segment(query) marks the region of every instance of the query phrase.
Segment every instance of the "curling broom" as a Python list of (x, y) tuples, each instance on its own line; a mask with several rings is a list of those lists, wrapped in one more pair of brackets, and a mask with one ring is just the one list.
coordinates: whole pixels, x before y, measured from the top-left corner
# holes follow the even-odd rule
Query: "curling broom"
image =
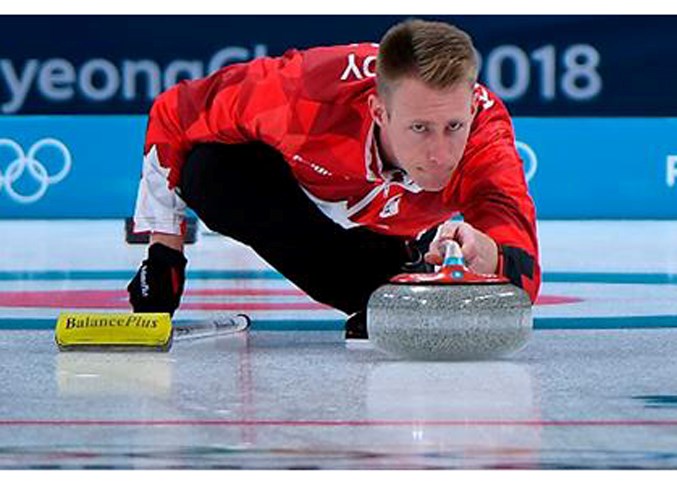
[(55, 341), (60, 351), (155, 351), (166, 352), (170, 350), (175, 339), (180, 341), (233, 334), (247, 330), (251, 324), (250, 318), (244, 314), (229, 315), (225, 314), (216, 314), (204, 320), (174, 326), (168, 313), (87, 313), (61, 312), (58, 318), (55, 330)]

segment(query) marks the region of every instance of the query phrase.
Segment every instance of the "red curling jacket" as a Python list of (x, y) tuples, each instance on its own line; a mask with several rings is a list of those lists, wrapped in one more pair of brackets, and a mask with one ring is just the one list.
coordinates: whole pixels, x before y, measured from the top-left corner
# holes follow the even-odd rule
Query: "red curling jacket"
[[(464, 155), (447, 187), (439, 192), (422, 191), (402, 170), (383, 168), (374, 134), (374, 124), (368, 110), (367, 97), (375, 91), (375, 66), (378, 44), (354, 44), (289, 51), (279, 58), (258, 58), (250, 62), (228, 66), (203, 79), (182, 82), (160, 95), (151, 108), (144, 152), (159, 169), (165, 179), (160, 183), (144, 171), (136, 212), (136, 232), (154, 230), (179, 234), (183, 208), (171, 194), (178, 183), (186, 154), (196, 144), (206, 142), (237, 143), (257, 140), (276, 148), (285, 158), (306, 194), (332, 219), (345, 227), (362, 225), (380, 233), (412, 238), (460, 213), (466, 222), (493, 238), (499, 247), (499, 273), (527, 291), (534, 302), (541, 282), (534, 204), (528, 192), (521, 161), (516, 150), (512, 123), (504, 104), (484, 87), (476, 85), (475, 95), (479, 108), (472, 125)], [(163, 194), (168, 198), (148, 198), (148, 193)]]

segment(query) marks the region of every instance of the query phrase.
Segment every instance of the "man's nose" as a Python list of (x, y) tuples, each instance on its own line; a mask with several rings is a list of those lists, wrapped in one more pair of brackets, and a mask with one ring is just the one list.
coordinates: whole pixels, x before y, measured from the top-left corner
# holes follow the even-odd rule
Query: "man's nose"
[(436, 138), (429, 147), (428, 154), (428, 159), (430, 163), (436, 166), (441, 166), (446, 164), (451, 158), (451, 154), (452, 148), (448, 141), (442, 137), (440, 138)]

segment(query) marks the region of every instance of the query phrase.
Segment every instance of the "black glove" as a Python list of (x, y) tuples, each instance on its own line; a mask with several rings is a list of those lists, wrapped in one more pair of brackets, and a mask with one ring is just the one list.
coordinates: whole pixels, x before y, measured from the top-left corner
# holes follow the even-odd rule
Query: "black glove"
[(408, 273), (429, 273), (434, 271), (434, 266), (429, 264), (424, 261), (424, 255), (428, 252), (430, 244), (436, 235), (437, 227), (433, 227), (424, 233), (419, 239), (408, 241), (406, 244), (409, 257), (408, 261), (402, 267), (403, 272)]
[(187, 261), (182, 252), (173, 249), (159, 243), (149, 246), (147, 259), (143, 261), (135, 276), (128, 285), (129, 300), (135, 312), (156, 312), (173, 314), (179, 305), (185, 282), (185, 270)]

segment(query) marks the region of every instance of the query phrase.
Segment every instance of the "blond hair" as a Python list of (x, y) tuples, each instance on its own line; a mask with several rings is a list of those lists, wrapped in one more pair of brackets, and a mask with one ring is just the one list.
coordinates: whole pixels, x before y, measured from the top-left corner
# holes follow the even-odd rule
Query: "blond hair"
[(463, 81), (474, 84), (477, 78), (477, 59), (471, 37), (459, 28), (443, 22), (428, 21), (413, 19), (397, 24), (389, 29), (380, 42), (376, 68), (377, 87), (380, 95), (387, 96), (403, 77), (415, 77), (431, 87), (440, 89), (449, 88)]

